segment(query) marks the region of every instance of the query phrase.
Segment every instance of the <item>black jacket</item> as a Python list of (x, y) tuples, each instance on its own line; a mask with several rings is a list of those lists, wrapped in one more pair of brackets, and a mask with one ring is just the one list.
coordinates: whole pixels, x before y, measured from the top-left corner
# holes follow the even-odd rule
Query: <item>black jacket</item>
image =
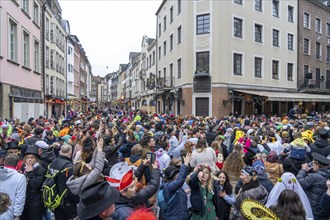
[[(315, 142), (309, 145), (311, 149), (310, 154), (314, 152), (316, 152), (326, 157), (329, 155), (330, 155), (330, 143), (325, 139), (321, 139), (317, 138)], [(312, 159), (311, 156), (310, 159)]]
[[(214, 180), (213, 187), (214, 195), (213, 199), (215, 207), (216, 214), (219, 220), (229, 220), (230, 217), (231, 205), (226, 202), (225, 199), (219, 196), (219, 188), (220, 184), (218, 180), (216, 180), (215, 182)], [(227, 192), (225, 193), (229, 195), (229, 192)]]
[(42, 218), (43, 204), (41, 188), (45, 178), (46, 170), (40, 165), (38, 165), (38, 166), (34, 168), (35, 169), (29, 172), (25, 172), (26, 180), (27, 178), (26, 200), (24, 207), (24, 209), (22, 215), (22, 219), (34, 219), (39, 220)]
[(105, 157), (108, 161), (109, 168), (110, 167), (111, 167), (118, 162), (118, 149), (122, 146), (123, 140), (123, 138), (122, 135), (119, 139), (118, 143), (114, 146), (110, 146), (108, 145), (104, 147)]
[(211, 131), (207, 131), (206, 134), (206, 140), (209, 146), (211, 145), (211, 144), (215, 139), (217, 135), (215, 132)]
[(326, 220), (328, 216), (322, 209), (320, 205), (320, 202), (322, 198), (323, 194), (327, 190), (326, 183), (327, 179), (330, 179), (330, 167), (326, 167), (312, 173), (309, 173), (305, 170), (301, 169), (297, 175), (297, 179), (304, 190), (309, 200), (311, 207), (313, 211), (314, 219), (321, 220)]
[(70, 158), (67, 157), (63, 155), (60, 155), (50, 164), (49, 169), (50, 172), (58, 171), (62, 171), (67, 168), (67, 171), (61, 173), (57, 175), (56, 179), (57, 189), (59, 194), (63, 193), (66, 188), (68, 190), (67, 191), (63, 197), (63, 204), (70, 205), (68, 204), (72, 205), (75, 204), (79, 202), (79, 198), (73, 195), (70, 191), (66, 184), (67, 181), (69, 177), (73, 175), (73, 164)]

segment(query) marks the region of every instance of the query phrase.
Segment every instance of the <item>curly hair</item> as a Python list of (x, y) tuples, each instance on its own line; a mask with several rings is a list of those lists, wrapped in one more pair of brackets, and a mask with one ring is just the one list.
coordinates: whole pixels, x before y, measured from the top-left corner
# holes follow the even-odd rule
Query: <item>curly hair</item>
[(197, 173), (198, 171), (197, 175), (200, 171), (201, 173), (204, 169), (208, 169), (209, 171), (209, 179), (207, 181), (206, 186), (209, 192), (213, 193), (213, 181), (214, 179), (211, 167), (209, 165), (202, 163), (203, 164), (199, 164), (198, 167), (198, 169)]
[(232, 152), (226, 159), (224, 163), (223, 169), (221, 169), (227, 173), (231, 174), (234, 176), (240, 176), (241, 171), (242, 169), (245, 165), (241, 155), (241, 153), (237, 152)]

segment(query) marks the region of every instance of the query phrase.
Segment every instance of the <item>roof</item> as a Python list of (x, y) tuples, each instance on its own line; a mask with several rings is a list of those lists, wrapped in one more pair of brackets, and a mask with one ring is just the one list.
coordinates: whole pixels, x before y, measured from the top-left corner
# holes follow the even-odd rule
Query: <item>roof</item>
[(270, 101), (287, 101), (298, 102), (302, 101), (313, 102), (329, 102), (330, 98), (330, 95), (322, 94), (324, 95), (318, 94), (301, 93), (297, 92), (282, 92), (268, 91), (248, 90), (235, 90), (237, 89), (233, 90), (242, 93), (244, 93), (254, 95), (267, 97), (269, 102)]

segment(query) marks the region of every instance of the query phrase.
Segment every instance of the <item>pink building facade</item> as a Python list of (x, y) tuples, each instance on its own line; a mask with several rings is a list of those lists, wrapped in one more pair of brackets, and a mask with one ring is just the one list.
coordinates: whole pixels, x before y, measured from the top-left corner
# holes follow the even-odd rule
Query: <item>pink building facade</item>
[(42, 95), (42, 69), (41, 54), (42, 48), (41, 35), (42, 19), (41, 15), (42, 5), (41, 1), (33, 0), (9, 0), (7, 1), (0, 1), (0, 88), (0, 118), (19, 118), (24, 121), (31, 117), (37, 118), (40, 115), (44, 115), (44, 105)]

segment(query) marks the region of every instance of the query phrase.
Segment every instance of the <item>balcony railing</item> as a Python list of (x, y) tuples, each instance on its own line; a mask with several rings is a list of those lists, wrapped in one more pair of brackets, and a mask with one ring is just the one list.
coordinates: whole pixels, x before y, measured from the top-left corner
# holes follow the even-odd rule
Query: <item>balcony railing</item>
[(172, 77), (160, 77), (159, 79), (158, 77), (157, 84), (158, 82), (158, 86), (160, 89), (169, 88), (173, 88), (174, 86), (174, 78)]
[(326, 80), (304, 79), (298, 81), (298, 87), (301, 89), (313, 90), (326, 89), (330, 89), (330, 82)]

